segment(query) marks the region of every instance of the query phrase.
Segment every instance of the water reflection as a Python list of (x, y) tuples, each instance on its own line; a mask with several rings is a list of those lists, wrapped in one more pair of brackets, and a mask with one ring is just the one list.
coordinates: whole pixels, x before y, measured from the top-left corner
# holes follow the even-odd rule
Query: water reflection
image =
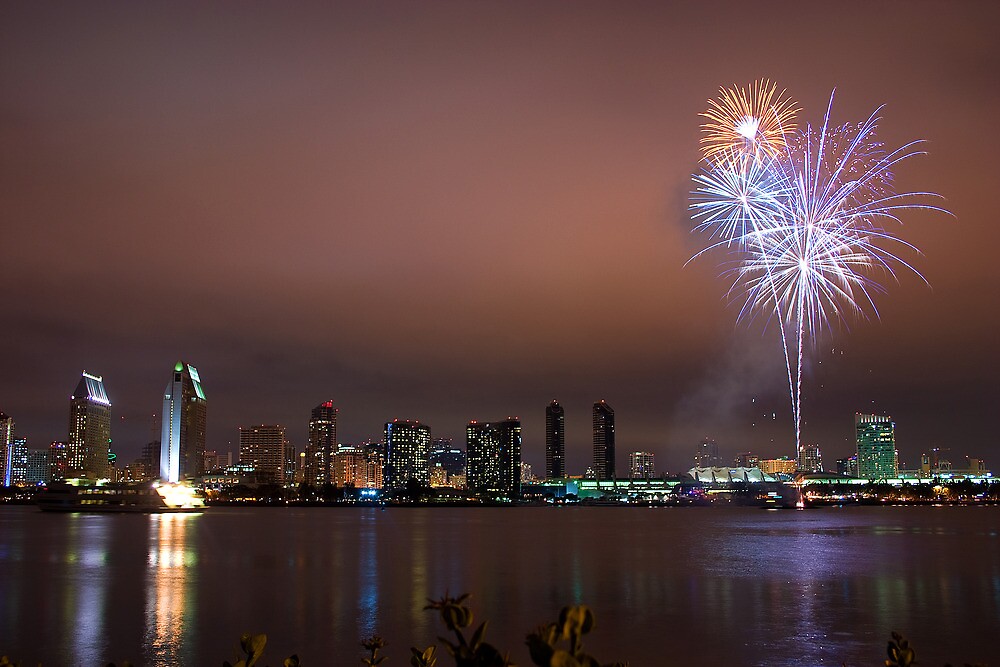
[(65, 586), (63, 599), (64, 625), (72, 631), (72, 656), (82, 664), (99, 664), (106, 651), (105, 622), (106, 587), (105, 566), (107, 560), (111, 521), (109, 517), (97, 516), (73, 515), (68, 523), (66, 554), (67, 559), (72, 562), (77, 573), (76, 586)]
[(145, 642), (147, 649), (147, 658), (151, 664), (164, 666), (190, 662), (181, 658), (191, 652), (189, 648), (196, 641), (197, 627), (191, 612), (196, 606), (195, 592), (197, 553), (192, 547), (194, 524), (200, 517), (196, 514), (161, 514), (150, 516), (146, 590), (146, 623)]
[(360, 526), (358, 538), (358, 548), (359, 552), (357, 577), (359, 588), (357, 611), (357, 637), (362, 638), (367, 638), (377, 633), (377, 622), (379, 610), (379, 568), (377, 546), (377, 533), (375, 523), (371, 521), (363, 521)]
[(1000, 509), (947, 511), (871, 509), (785, 513), (584, 508), (487, 510), (445, 509), (287, 511), (279, 508), (212, 511), (199, 516), (37, 516), (0, 508), (0, 647), (30, 665), (99, 665), (125, 658), (147, 665), (204, 665), (231, 658), (234, 642), (243, 631), (268, 632), (268, 665), (297, 652), (306, 664), (358, 664), (358, 639), (377, 632), (388, 640), (392, 662), (406, 662), (406, 646), (430, 644), (442, 629), (436, 616), (422, 611), (426, 597), (471, 592), (477, 619), (490, 619), (488, 640), (508, 650), (519, 665), (528, 661), (521, 639), (534, 624), (554, 619), (563, 605), (581, 601), (596, 610), (599, 625), (587, 640), (588, 650), (604, 660), (627, 659), (638, 665), (660, 665), (665, 641), (676, 663), (722, 664), (739, 654), (738, 664), (768, 666), (870, 664), (883, 652), (889, 630), (900, 629), (912, 637), (925, 664), (989, 659), (994, 622), (1000, 613)]

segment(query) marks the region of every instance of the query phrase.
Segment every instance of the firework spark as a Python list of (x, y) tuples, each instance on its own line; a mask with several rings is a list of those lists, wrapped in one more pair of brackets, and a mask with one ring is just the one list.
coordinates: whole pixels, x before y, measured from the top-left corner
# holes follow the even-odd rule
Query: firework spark
[[(777, 321), (784, 353), (795, 429), (796, 453), (801, 451), (801, 394), (804, 353), (821, 332), (855, 317), (878, 316), (874, 295), (884, 291), (878, 277), (894, 279), (900, 267), (924, 278), (899, 252), (916, 253), (918, 249), (885, 230), (884, 223), (899, 223), (899, 214), (906, 209), (944, 210), (927, 202), (935, 194), (923, 192), (895, 193), (892, 170), (905, 159), (921, 154), (915, 141), (890, 152), (875, 138), (879, 109), (862, 123), (830, 127), (831, 97), (821, 128), (793, 132), (781, 118), (795, 106), (782, 93), (771, 103), (776, 86), (761, 82), (746, 90), (725, 91), (705, 116), (718, 120), (712, 133), (720, 141), (702, 139), (706, 156), (702, 173), (696, 175), (691, 207), (696, 231), (709, 234), (710, 244), (692, 258), (722, 247), (737, 255), (730, 295), (743, 295), (739, 321), (761, 314)], [(755, 138), (741, 144), (734, 140), (722, 147), (723, 126), (742, 137), (739, 122), (751, 101), (765, 105), (753, 107), (752, 119), (775, 118), (775, 125), (766, 132), (760, 123), (751, 123)]]
[(720, 88), (720, 99), (709, 101), (710, 108), (701, 115), (709, 121), (701, 125), (704, 135), (701, 139), (703, 155), (710, 160), (734, 151), (772, 157), (780, 154), (785, 143), (784, 135), (795, 130), (794, 118), (799, 109), (794, 101), (785, 96), (785, 91), (777, 92), (777, 85), (760, 79), (743, 89), (735, 86), (730, 89)]

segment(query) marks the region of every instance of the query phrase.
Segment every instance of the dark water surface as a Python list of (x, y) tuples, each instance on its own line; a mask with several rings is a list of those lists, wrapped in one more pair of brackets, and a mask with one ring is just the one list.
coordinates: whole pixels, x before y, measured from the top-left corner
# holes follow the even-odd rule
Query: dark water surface
[(634, 667), (657, 665), (879, 665), (890, 630), (899, 629), (911, 639), (924, 666), (979, 661), (1000, 665), (1000, 508), (859, 508), (769, 512), (755, 509), (543, 508), (213, 508), (202, 515), (117, 515), (45, 514), (28, 507), (0, 507), (0, 651), (28, 664), (97, 666), (127, 658), (137, 664), (199, 666), (234, 661), (238, 636), (247, 631), (268, 633), (267, 665), (297, 651), (306, 667), (360, 664), (359, 638), (378, 632), (388, 640), (389, 667), (409, 664), (409, 646), (430, 644), (441, 631), (436, 615), (421, 610), (427, 598), (470, 591), (477, 619), (490, 619), (487, 637), (524, 666), (529, 665), (523, 635), (570, 603), (587, 603), (597, 612), (597, 626), (584, 643), (601, 661), (629, 660)]

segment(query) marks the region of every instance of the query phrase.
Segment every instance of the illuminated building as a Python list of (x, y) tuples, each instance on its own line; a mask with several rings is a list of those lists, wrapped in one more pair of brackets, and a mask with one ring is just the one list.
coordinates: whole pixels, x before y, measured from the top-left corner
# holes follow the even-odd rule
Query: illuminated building
[(448, 475), (446, 470), (438, 464), (431, 464), (429, 471), (429, 485), (433, 488), (449, 487)]
[(565, 421), (564, 408), (554, 399), (546, 408), (545, 415), (546, 432), (545, 430), (546, 479), (561, 478), (565, 476)]
[(30, 486), (34, 486), (40, 483), (46, 483), (50, 481), (49, 474), (49, 453), (48, 449), (30, 449), (27, 451), (25, 483)]
[(172, 482), (199, 477), (204, 474), (204, 459), (207, 415), (207, 400), (197, 368), (179, 360), (174, 367), (172, 377), (165, 390), (163, 403), (159, 476), (164, 481)]
[(894, 436), (895, 423), (887, 416), (857, 413), (855, 417), (855, 427), (857, 448), (858, 476), (863, 479), (893, 479), (898, 477), (898, 461)]
[(412, 479), (424, 484), (429, 484), (428, 460), (431, 441), (431, 428), (417, 421), (402, 420), (394, 420), (385, 424), (385, 436), (386, 462), (384, 474), (384, 487), (390, 491), (405, 488), (408, 481)]
[(857, 454), (849, 457), (836, 460), (838, 474), (854, 477), (858, 477), (858, 459)]
[(453, 447), (451, 439), (434, 439), (428, 461), (429, 466), (430, 480), (432, 486), (446, 486), (460, 488), (457, 480), (464, 479), (466, 468), (466, 452), (459, 448)]
[(312, 409), (309, 425), (309, 439), (305, 451), (304, 476), (307, 483), (318, 486), (327, 483), (334, 483), (333, 457), (338, 450), (337, 435), (337, 418), (338, 410), (331, 399)]
[(283, 483), (285, 472), (285, 459), (287, 442), (284, 427), (279, 425), (260, 425), (249, 427), (240, 427), (240, 463), (250, 465), (255, 472), (259, 483)]
[(94, 480), (107, 478), (109, 473), (108, 458), (110, 447), (111, 415), (111, 404), (106, 393), (102, 377), (90, 374), (84, 371), (70, 402), (67, 477)]
[(734, 461), (735, 467), (739, 467), (752, 468), (759, 467), (760, 458), (752, 453), (750, 452), (745, 452), (737, 455)]
[(789, 475), (793, 475), (796, 471), (797, 467), (797, 461), (788, 457), (780, 457), (776, 459), (760, 459), (759, 464), (760, 469), (764, 474), (772, 475), (780, 473)]
[(332, 458), (333, 476), (332, 483), (339, 487), (350, 486), (358, 488), (368, 488), (368, 456), (364, 449), (353, 446), (347, 445), (338, 449)]
[(655, 477), (654, 453), (637, 451), (629, 453), (629, 479), (650, 479)]
[(476, 492), (492, 496), (498, 496), (513, 500), (519, 498), (521, 483), (521, 425), (518, 419), (509, 417), (505, 420), (497, 422), (470, 422), (466, 427), (467, 451), (466, 479), (468, 488)]
[(705, 437), (697, 446), (696, 453), (694, 459), (696, 467), (703, 468), (722, 467), (722, 462), (717, 443), (714, 439)]
[(522, 461), (520, 465), (520, 480), (522, 484), (528, 484), (538, 482), (537, 478), (534, 474), (531, 465)]
[(48, 481), (61, 481), (66, 479), (68, 471), (68, 442), (54, 441), (49, 445), (48, 456), (49, 474)]
[(362, 447), (366, 454), (366, 488), (382, 489), (384, 480), (384, 472), (386, 459), (382, 445), (377, 443), (368, 443)]
[(23, 438), (15, 438), (7, 445), (0, 477), (3, 486), (23, 486), (27, 483), (28, 461), (28, 455), (27, 440)]
[(815, 444), (805, 444), (800, 447), (798, 466), (798, 470), (805, 472), (823, 472), (822, 456), (819, 445)]
[(293, 444), (286, 441), (283, 452), (283, 468), (282, 481), (285, 483), (291, 483), (295, 481), (296, 463), (296, 451)]
[(615, 458), (615, 439), (614, 410), (603, 399), (593, 405), (593, 467), (596, 480), (614, 480), (616, 475)]
[(14, 422), (12, 417), (0, 412), (0, 486), (10, 486), (9, 480), (11, 476), (12, 459), (13, 455), (14, 427)]

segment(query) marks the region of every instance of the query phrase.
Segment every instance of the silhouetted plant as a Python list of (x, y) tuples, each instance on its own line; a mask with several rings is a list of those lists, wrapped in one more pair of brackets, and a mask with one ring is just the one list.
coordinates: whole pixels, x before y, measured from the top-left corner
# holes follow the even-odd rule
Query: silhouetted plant
[(886, 667), (910, 667), (915, 661), (915, 651), (909, 646), (909, 642), (901, 634), (894, 631), (891, 634), (891, 638), (887, 646), (887, 650), (888, 658), (885, 662)]
[(267, 636), (264, 634), (256, 634), (244, 633), (240, 639), (240, 649), (247, 655), (244, 657), (237, 657), (237, 663), (231, 664), (227, 661), (223, 662), (223, 667), (252, 667), (258, 661), (262, 654), (267, 641)]
[[(445, 646), (449, 654), (454, 658), (456, 667), (510, 667), (514, 666), (506, 654), (501, 654), (497, 648), (483, 640), (488, 622), (484, 620), (467, 640), (464, 630), (472, 625), (474, 616), (470, 608), (462, 604), (470, 595), (466, 594), (451, 599), (447, 594), (440, 600), (429, 600), (425, 610), (435, 610), (440, 612), (441, 619), (449, 631), (454, 632), (456, 644), (443, 637), (438, 638)], [(423, 650), (412, 648), (411, 664), (415, 667), (428, 667), (436, 662), (433, 645)], [(424, 656), (428, 656), (433, 662), (424, 662)]]
[[(540, 667), (601, 667), (601, 662), (583, 651), (582, 636), (593, 630), (595, 623), (595, 616), (587, 606), (581, 605), (562, 608), (558, 622), (540, 626), (535, 632), (528, 635), (526, 641), (532, 661)], [(608, 663), (605, 667), (627, 667), (627, 662)], [(560, 642), (568, 642), (568, 648), (559, 647)]]
[(367, 650), (370, 655), (362, 659), (362, 663), (370, 667), (375, 667), (385, 660), (387, 656), (380, 656), (379, 651), (385, 646), (385, 642), (379, 635), (374, 635), (369, 638), (361, 642), (361, 646)]

